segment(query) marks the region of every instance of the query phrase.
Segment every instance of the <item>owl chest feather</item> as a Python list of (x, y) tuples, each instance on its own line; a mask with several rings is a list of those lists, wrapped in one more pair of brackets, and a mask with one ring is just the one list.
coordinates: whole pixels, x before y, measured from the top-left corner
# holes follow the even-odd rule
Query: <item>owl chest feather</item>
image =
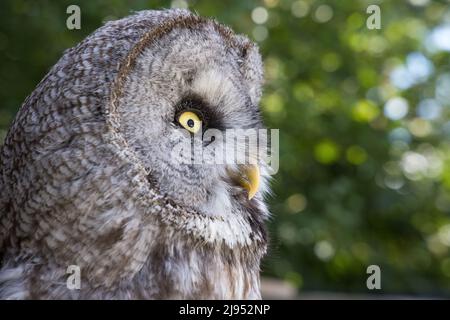
[(136, 292), (141, 292), (149, 298), (168, 299), (260, 299), (259, 278), (259, 250), (250, 251), (249, 248), (230, 248), (225, 245), (209, 244), (195, 244), (190, 241), (179, 241), (175, 244), (167, 243), (159, 243), (151, 253), (146, 264), (136, 277), (135, 281), (138, 281), (139, 290)]

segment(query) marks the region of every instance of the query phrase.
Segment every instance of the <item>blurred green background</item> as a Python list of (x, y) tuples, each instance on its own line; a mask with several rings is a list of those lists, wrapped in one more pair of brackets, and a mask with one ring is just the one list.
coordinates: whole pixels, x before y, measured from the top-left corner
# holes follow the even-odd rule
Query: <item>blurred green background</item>
[[(66, 49), (75, 45), (107, 20), (120, 18), (136, 10), (187, 6), (202, 15), (213, 17), (258, 42), (265, 61), (266, 85), (261, 105), (269, 128), (280, 128), (280, 169), (273, 182), (274, 196), (269, 200), (274, 216), (270, 223), (272, 242), (269, 255), (263, 264), (264, 275), (287, 281), (301, 292), (318, 291), (368, 293), (366, 268), (372, 264), (380, 265), (382, 293), (430, 296), (450, 296), (450, 76), (450, 2), (422, 0), (396, 1), (350, 1), (290, 0), (240, 1), (117, 1), (45, 1), (1, 0), (0, 8), (0, 142), (4, 138), (7, 129), (22, 102)], [(71, 3), (81, 6), (81, 30), (68, 30), (66, 9)], [(375, 3), (381, 8), (381, 30), (370, 30), (366, 27), (367, 7)]]

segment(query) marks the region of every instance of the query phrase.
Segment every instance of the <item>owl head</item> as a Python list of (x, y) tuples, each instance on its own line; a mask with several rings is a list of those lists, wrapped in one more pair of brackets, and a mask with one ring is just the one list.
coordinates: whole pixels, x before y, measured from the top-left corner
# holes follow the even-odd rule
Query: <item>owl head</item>
[[(148, 180), (159, 192), (179, 205), (195, 210), (207, 215), (230, 215), (237, 206), (248, 205), (261, 199), (266, 187), (266, 169), (258, 154), (258, 149), (250, 147), (249, 143), (263, 126), (258, 105), (261, 93), (262, 63), (256, 45), (243, 36), (236, 35), (229, 29), (212, 20), (204, 19), (183, 10), (172, 11), (172, 17), (155, 26), (138, 41), (123, 64), (113, 87), (110, 113), (115, 115), (111, 125), (121, 134), (127, 145), (148, 173)], [(237, 164), (237, 158), (245, 160)]]
[[(164, 290), (169, 278), (174, 283), (187, 283), (175, 277), (192, 275), (192, 284), (203, 278), (208, 288), (225, 290), (218, 298), (234, 292), (235, 283), (247, 283), (241, 296), (258, 296), (259, 263), (267, 248), (267, 237), (264, 223), (268, 215), (263, 196), (267, 188), (268, 171), (259, 148), (251, 145), (263, 127), (258, 106), (262, 81), (262, 62), (256, 45), (214, 21), (202, 18), (185, 10), (142, 11), (120, 20), (108, 22), (74, 47), (67, 50), (25, 101), (9, 131), (0, 152), (0, 213), (0, 250), (10, 257), (37, 260), (25, 265), (49, 268), (38, 272), (49, 280), (40, 283), (45, 287), (60, 282), (68, 265), (80, 266), (93, 291), (118, 284), (145, 286), (148, 279), (152, 280), (148, 287)], [(211, 286), (224, 267), (235, 270), (225, 273), (227, 285)], [(61, 287), (55, 286), (53, 296), (60, 296)], [(175, 272), (184, 269), (188, 265), (191, 272)], [(157, 297), (147, 287), (146, 294)], [(181, 290), (179, 285), (171, 288)]]

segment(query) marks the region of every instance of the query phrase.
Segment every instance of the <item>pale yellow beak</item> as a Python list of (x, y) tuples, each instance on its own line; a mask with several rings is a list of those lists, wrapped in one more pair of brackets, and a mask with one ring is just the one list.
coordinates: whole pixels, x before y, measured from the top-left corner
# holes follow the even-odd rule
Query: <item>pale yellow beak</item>
[(258, 166), (256, 165), (249, 165), (244, 167), (242, 171), (243, 175), (240, 180), (241, 184), (248, 192), (248, 199), (251, 200), (255, 195), (259, 189), (260, 181), (260, 171)]

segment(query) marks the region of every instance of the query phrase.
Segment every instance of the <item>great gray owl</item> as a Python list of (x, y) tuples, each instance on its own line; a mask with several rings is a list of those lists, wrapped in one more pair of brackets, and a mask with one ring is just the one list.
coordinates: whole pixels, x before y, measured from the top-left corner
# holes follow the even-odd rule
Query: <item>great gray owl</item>
[[(214, 21), (202, 18), (185, 10), (140, 11), (123, 19), (107, 23), (73, 48), (67, 50), (24, 103), (11, 126), (1, 150), (0, 203), (0, 248), (1, 255), (0, 298), (35, 299), (199, 299), (260, 298), (260, 261), (266, 252), (267, 238), (264, 224), (269, 214), (264, 201), (264, 194), (267, 189), (267, 166), (258, 159), (259, 166), (224, 164), (176, 164), (169, 158), (175, 143), (192, 143), (190, 135), (174, 135), (175, 130), (196, 131), (199, 124), (221, 130), (232, 128), (263, 128), (258, 106), (263, 76), (261, 58), (255, 44)], [(81, 278), (79, 290), (67, 287), (67, 268), (73, 265), (79, 267)], [(202, 145), (205, 153), (218, 142), (212, 139)]]

